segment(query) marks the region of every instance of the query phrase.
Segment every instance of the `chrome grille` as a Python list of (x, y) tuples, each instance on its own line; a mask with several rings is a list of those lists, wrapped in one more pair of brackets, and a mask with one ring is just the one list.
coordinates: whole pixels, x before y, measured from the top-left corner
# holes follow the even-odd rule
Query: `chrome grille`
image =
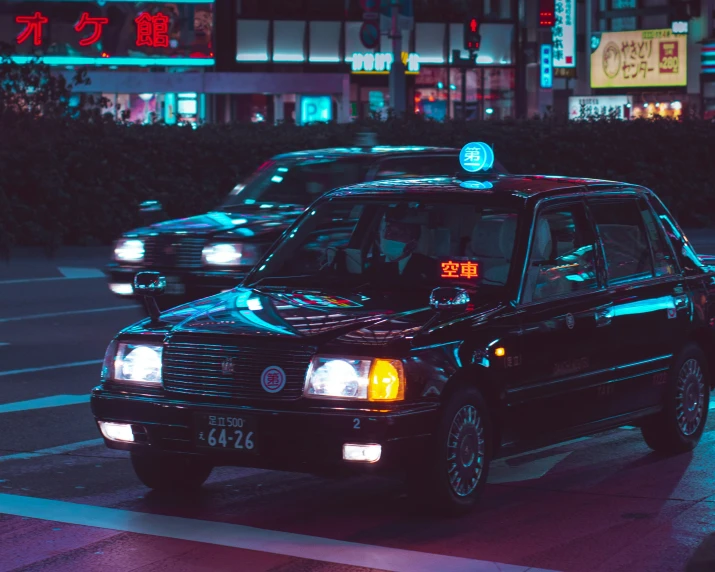
[[(213, 344), (170, 341), (163, 353), (163, 377), (165, 390), (171, 392), (219, 397), (269, 399), (295, 399), (301, 396), (308, 366), (315, 351), (314, 347), (277, 345), (273, 342), (264, 344)], [(268, 366), (277, 366), (283, 369), (286, 375), (286, 386), (278, 393), (268, 393), (261, 387), (261, 375)], [(227, 358), (232, 358), (233, 372), (225, 374), (222, 367)]]
[(205, 239), (201, 237), (191, 237), (179, 235), (159, 235), (147, 237), (145, 241), (145, 255), (144, 260), (145, 266), (154, 267), (189, 268), (198, 268), (202, 266), (202, 251), (205, 244)]

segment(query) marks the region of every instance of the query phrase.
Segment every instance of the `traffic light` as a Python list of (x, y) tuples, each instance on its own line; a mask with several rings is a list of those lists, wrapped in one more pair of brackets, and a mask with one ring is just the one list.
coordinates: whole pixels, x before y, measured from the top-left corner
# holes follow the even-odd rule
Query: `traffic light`
[(539, 27), (553, 27), (555, 24), (555, 0), (539, 0)]
[(464, 50), (478, 51), (480, 47), (481, 37), (479, 33), (479, 19), (475, 17), (471, 17), (465, 24), (464, 39)]

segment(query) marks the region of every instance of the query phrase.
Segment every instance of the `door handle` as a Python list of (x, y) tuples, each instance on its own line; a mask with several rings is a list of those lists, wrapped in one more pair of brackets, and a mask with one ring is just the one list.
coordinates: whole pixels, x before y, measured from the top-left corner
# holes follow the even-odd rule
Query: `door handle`
[(613, 303), (609, 303), (605, 305), (598, 307), (595, 312), (595, 318), (597, 327), (605, 326), (610, 324), (614, 316), (614, 312)]
[(676, 309), (687, 307), (689, 299), (687, 294), (684, 293), (684, 289), (682, 285), (677, 285), (673, 291), (673, 299)]

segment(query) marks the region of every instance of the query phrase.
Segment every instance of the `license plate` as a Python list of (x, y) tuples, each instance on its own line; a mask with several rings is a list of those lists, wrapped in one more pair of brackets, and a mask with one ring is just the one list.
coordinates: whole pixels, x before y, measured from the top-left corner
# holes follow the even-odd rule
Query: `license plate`
[(195, 442), (197, 447), (213, 449), (257, 454), (258, 443), (255, 419), (233, 414), (212, 414), (195, 414), (194, 432)]
[(185, 286), (178, 277), (166, 277), (166, 284), (165, 293), (168, 294), (179, 295), (185, 293)]

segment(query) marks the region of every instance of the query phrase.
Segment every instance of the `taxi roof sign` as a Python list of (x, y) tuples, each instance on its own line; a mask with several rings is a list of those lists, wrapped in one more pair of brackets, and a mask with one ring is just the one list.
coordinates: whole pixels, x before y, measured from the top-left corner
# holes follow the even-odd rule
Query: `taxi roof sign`
[(459, 156), (460, 164), (464, 170), (470, 172), (475, 172), (486, 171), (492, 168), (495, 159), (493, 151), (491, 147), (485, 143), (481, 142), (474, 142), (466, 144), (461, 150)]

